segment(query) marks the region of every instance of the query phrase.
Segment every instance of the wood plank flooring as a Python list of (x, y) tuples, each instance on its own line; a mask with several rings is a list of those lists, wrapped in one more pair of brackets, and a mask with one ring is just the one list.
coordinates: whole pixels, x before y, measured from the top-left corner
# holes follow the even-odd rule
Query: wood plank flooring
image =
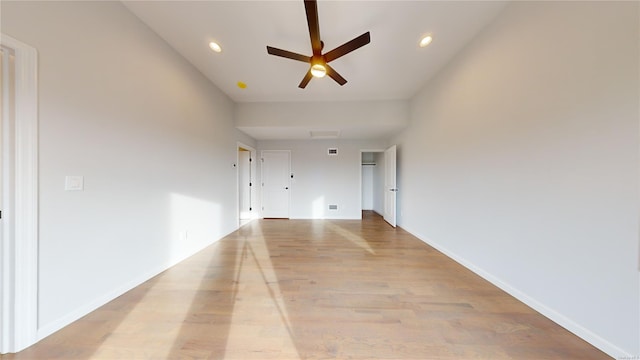
[(390, 227), (377, 215), (366, 211), (363, 220), (266, 220), (254, 221), (177, 266), (163, 273), (22, 352), (1, 359), (374, 359), (581, 359), (610, 359), (606, 355), (404, 231)]

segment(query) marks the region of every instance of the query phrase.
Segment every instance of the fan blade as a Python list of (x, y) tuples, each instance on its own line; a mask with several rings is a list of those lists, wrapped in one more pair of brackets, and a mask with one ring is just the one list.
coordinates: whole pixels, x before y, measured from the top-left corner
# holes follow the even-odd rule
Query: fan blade
[(304, 2), (308, 25), (311, 43), (314, 56), (321, 56), (322, 44), (320, 38), (319, 23), (318, 19), (317, 2), (316, 0), (305, 0)]
[(338, 58), (363, 46), (370, 43), (370, 34), (371, 33), (367, 32), (363, 34), (344, 44), (328, 52), (324, 55), (326, 63)]
[(329, 76), (342, 86), (347, 83), (347, 80), (345, 79), (337, 72), (331, 67), (327, 64), (325, 64), (326, 71), (328, 76)]
[(268, 54), (295, 60), (305, 62), (309, 62), (311, 61), (311, 57), (296, 53), (276, 48), (268, 46), (267, 45), (267, 50)]
[(299, 88), (304, 89), (310, 81), (312, 77), (310, 70), (309, 70), (299, 85)]

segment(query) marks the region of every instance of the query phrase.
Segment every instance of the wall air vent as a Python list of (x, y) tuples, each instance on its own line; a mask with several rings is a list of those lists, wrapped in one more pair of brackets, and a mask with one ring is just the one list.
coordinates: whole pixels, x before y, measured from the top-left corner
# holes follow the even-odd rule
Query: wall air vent
[(333, 156), (339, 155), (338, 154), (338, 149), (336, 148), (329, 148), (328, 151), (328, 155)]
[(330, 206), (329, 204), (329, 210), (336, 210), (338, 209), (338, 205), (331, 204)]

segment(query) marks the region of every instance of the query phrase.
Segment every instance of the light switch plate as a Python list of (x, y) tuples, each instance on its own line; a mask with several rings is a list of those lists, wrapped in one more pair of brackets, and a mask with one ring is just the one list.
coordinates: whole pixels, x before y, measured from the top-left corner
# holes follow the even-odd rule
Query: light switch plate
[(82, 191), (84, 186), (83, 185), (83, 176), (66, 176), (65, 181), (65, 190), (68, 191)]

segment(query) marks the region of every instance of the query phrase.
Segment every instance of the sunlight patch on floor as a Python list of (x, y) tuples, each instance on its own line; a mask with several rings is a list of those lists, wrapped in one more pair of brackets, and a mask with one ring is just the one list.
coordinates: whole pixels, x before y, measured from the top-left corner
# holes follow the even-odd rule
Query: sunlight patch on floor
[(236, 263), (239, 264), (236, 275), (237, 294), (235, 300), (227, 342), (224, 359), (300, 359), (294, 340), (293, 328), (289, 319), (285, 302), (278, 283), (278, 278), (270, 260), (270, 253), (260, 232), (256, 231), (245, 241)]
[[(198, 294), (207, 271), (207, 266), (202, 266), (187, 274), (169, 269), (161, 275), (162, 281), (142, 286), (150, 287), (137, 301), (129, 312), (115, 328), (106, 335), (102, 343), (96, 350), (92, 357), (98, 359), (150, 358), (166, 358), (170, 355), (181, 332), (183, 323), (189, 315), (194, 300)], [(170, 193), (168, 201), (168, 222), (170, 229), (166, 241), (158, 243), (158, 250), (165, 261), (164, 266), (171, 267), (180, 262), (207, 243), (209, 238), (220, 238), (222, 215), (219, 204), (188, 196), (175, 193)], [(148, 334), (155, 334), (151, 338)], [(141, 348), (140, 343), (146, 345)]]
[(175, 341), (179, 337), (183, 323), (190, 311), (193, 299), (197, 296), (200, 284), (207, 271), (206, 266), (191, 272), (187, 276), (183, 273), (178, 272), (174, 274), (170, 270), (162, 275), (162, 281), (153, 285), (119, 324), (106, 338), (91, 358), (98, 359), (166, 358), (171, 354)]
[(375, 255), (376, 253), (367, 241), (363, 237), (356, 234), (339, 226), (329, 222), (328, 221), (325, 225), (329, 230), (334, 232), (353, 243), (357, 246), (367, 251), (371, 254)]

